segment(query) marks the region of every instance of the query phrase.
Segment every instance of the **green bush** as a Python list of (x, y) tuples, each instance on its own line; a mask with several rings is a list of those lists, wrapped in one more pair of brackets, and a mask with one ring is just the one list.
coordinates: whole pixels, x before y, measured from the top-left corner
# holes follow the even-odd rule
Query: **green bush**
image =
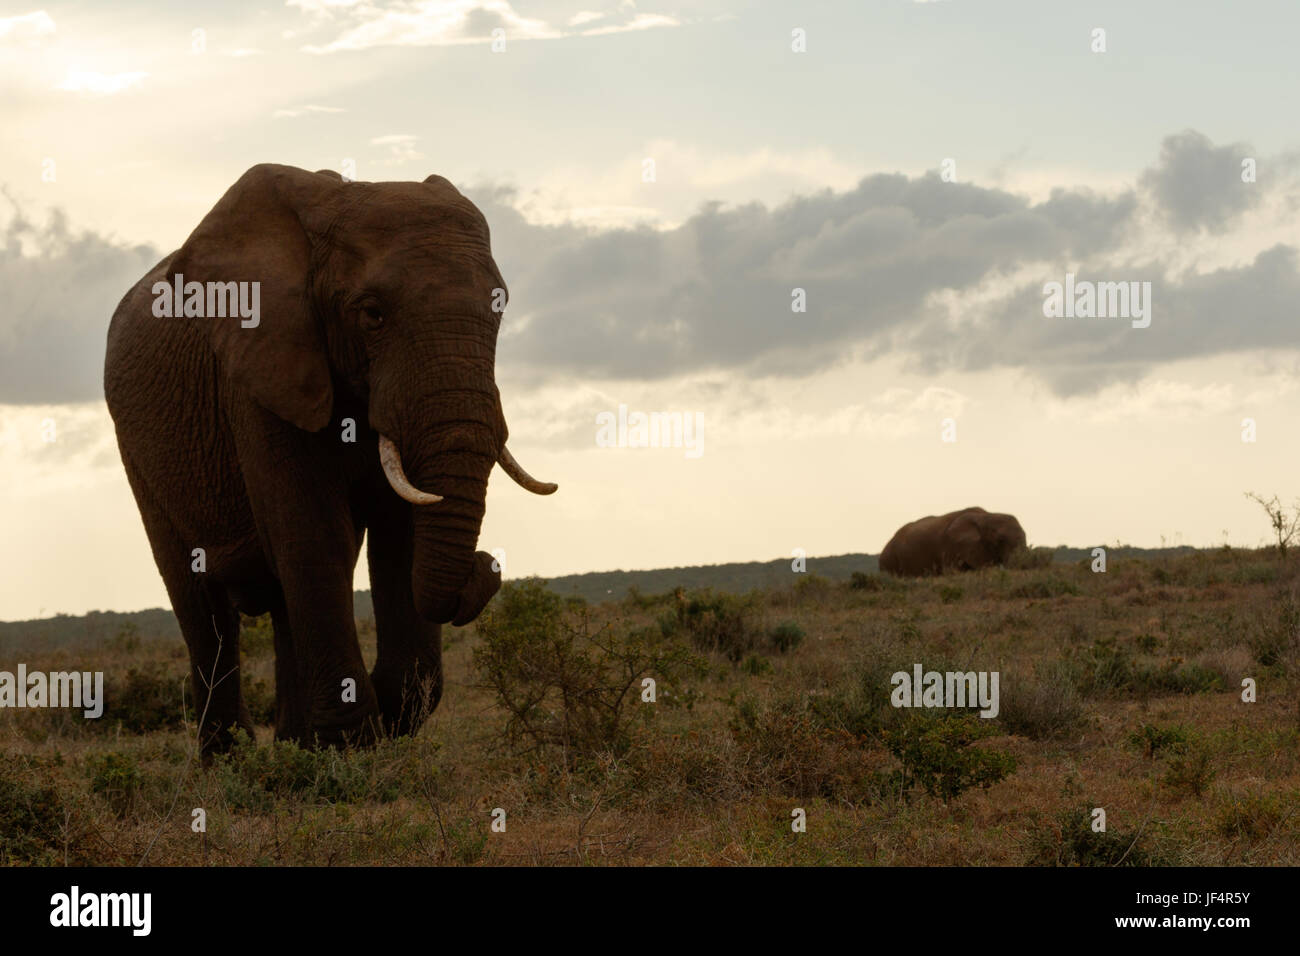
[(1092, 807), (1080, 806), (1062, 811), (1031, 834), (1027, 864), (1035, 866), (1117, 866), (1142, 867), (1178, 865), (1181, 861), (1172, 849), (1155, 850), (1151, 848), (1152, 830), (1136, 832), (1113, 829), (1098, 831), (1093, 829)]
[(1198, 746), (1188, 748), (1170, 760), (1167, 770), (1160, 782), (1173, 792), (1199, 798), (1203, 796), (1216, 775), (1216, 771), (1206, 750)]
[(591, 756), (604, 751), (626, 752), (634, 713), (648, 720), (654, 707), (639, 702), (643, 678), (652, 677), (660, 688), (704, 671), (704, 662), (680, 643), (646, 629), (630, 631), (609, 624), (594, 628), (589, 612), (566, 609), (562, 600), (535, 578), (506, 584), (489, 610), (479, 619), (477, 630), (482, 642), (473, 652), (473, 666), (482, 683), (493, 691), (508, 715), (506, 734), (512, 744), (531, 748), (560, 747), (566, 755)]
[(725, 593), (715, 593), (709, 589), (688, 593), (679, 589), (676, 593), (676, 614), (667, 614), (660, 619), (661, 633), (666, 637), (684, 633), (698, 650), (722, 652), (732, 663), (737, 663), (758, 646), (763, 636), (754, 625), (757, 612), (756, 602), (751, 595), (743, 597)]
[(741, 664), (741, 670), (752, 676), (761, 676), (772, 673), (774, 668), (770, 661), (760, 655), (752, 654)]
[(120, 725), (123, 730), (134, 733), (145, 733), (183, 727), (187, 717), (193, 721), (193, 697), (188, 674), (158, 662), (148, 662), (130, 669), (121, 681), (110, 677), (106, 681), (104, 719), (91, 722), (105, 728)]
[(973, 786), (987, 788), (1002, 780), (1016, 769), (1017, 763), (1014, 755), (985, 750), (972, 746), (975, 741), (994, 735), (995, 731), (979, 718), (964, 714), (918, 715), (897, 727), (883, 732), (886, 746), (902, 766), (892, 778), (899, 793), (906, 795), (914, 785), (920, 785), (930, 794), (948, 802)]
[(273, 809), (278, 799), (291, 799), (312, 804), (373, 802), (388, 803), (402, 796), (419, 797), (418, 782), (428, 772), (427, 761), (416, 740), (409, 737), (380, 741), (373, 749), (345, 751), (330, 748), (318, 750), (301, 749), (292, 741), (276, 740), (265, 746), (256, 746), (243, 730), (236, 730), (233, 750), (215, 757), (212, 769), (231, 808), (266, 812)]
[(91, 755), (87, 761), (91, 793), (102, 795), (118, 818), (125, 818), (133, 807), (142, 781), (140, 769), (132, 756), (113, 751), (100, 755)]
[(1097, 696), (1119, 694), (1187, 694), (1227, 690), (1228, 686), (1222, 674), (1212, 668), (1176, 657), (1169, 658), (1158, 664), (1139, 661), (1132, 652), (1113, 637), (1097, 639), (1089, 648), (1067, 650), (1066, 666), (1070, 668), (1080, 692), (1087, 696)]
[(1129, 744), (1143, 751), (1147, 759), (1153, 759), (1162, 751), (1177, 753), (1185, 751), (1189, 742), (1189, 736), (1186, 728), (1179, 726), (1162, 728), (1144, 723), (1138, 730), (1129, 734)]
[(789, 652), (801, 644), (805, 636), (805, 632), (799, 624), (793, 621), (785, 621), (773, 628), (769, 633), (769, 639), (773, 647), (782, 654)]
[(960, 585), (942, 584), (938, 588), (938, 594), (943, 604), (950, 604), (958, 601), (964, 596), (964, 590)]

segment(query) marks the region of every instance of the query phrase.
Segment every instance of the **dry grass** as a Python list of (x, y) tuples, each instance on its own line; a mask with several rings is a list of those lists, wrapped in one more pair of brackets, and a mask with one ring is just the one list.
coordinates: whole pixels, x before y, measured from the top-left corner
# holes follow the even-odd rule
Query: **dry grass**
[[(785, 654), (766, 647), (761, 666), (709, 652), (707, 674), (684, 686), (661, 686), (659, 704), (636, 703), (629, 748), (577, 758), (545, 748), (522, 752), (503, 735), (507, 715), (471, 669), (474, 628), (445, 631), (448, 684), (442, 705), (418, 736), (359, 753), (306, 753), (272, 745), (266, 726), (250, 753), (205, 770), (192, 760), (192, 726), (165, 726), (180, 717), (184, 649), (169, 642), (124, 640), (87, 651), (25, 656), (29, 670), (103, 670), (121, 695), (131, 667), (137, 684), (93, 726), (64, 712), (0, 710), (0, 858), (15, 863), (279, 865), (471, 864), (906, 865), (1132, 864), (1297, 865), (1300, 852), (1300, 554), (1283, 566), (1274, 553), (1222, 550), (1151, 562), (1115, 561), (1104, 575), (1080, 565), (996, 570), (910, 582), (859, 580), (854, 587), (797, 576), (798, 585), (757, 596), (752, 625), (762, 634), (793, 620), (807, 636)], [(1016, 769), (999, 782), (944, 802), (915, 788), (902, 793), (883, 732), (917, 716), (879, 707), (891, 671), (925, 667), (1001, 671), (1002, 712), (979, 747), (1016, 758)], [(672, 596), (594, 607), (591, 619), (617, 627), (648, 627), (672, 609)], [(248, 680), (265, 682), (254, 710), (267, 708), (272, 662), (265, 648), (247, 660)], [(1086, 812), (1106, 808), (1107, 833), (1091, 834)], [(1240, 702), (1241, 678), (1256, 679), (1258, 703)], [(207, 834), (191, 831), (192, 809), (206, 811)], [(791, 832), (794, 808), (807, 811), (807, 833)], [(506, 810), (506, 832), (490, 830), (495, 808)], [(362, 628), (368, 659), (373, 660), (373, 633)], [(130, 703), (132, 720), (114, 724)]]

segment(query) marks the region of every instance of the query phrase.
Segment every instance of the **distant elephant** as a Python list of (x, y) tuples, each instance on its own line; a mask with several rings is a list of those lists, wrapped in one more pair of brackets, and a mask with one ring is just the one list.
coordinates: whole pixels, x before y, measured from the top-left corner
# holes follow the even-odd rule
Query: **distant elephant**
[[(351, 182), (335, 174), (262, 163), (243, 173), (178, 249), (155, 266), (121, 299), (109, 327), (104, 384), (123, 463), (188, 649), (204, 755), (229, 748), (235, 726), (253, 732), (240, 681), (239, 613), (273, 615), (277, 736), (309, 746), (372, 742), (380, 734), (414, 733), (439, 702), (443, 684), (440, 624), (473, 621), (500, 586), (499, 566), (476, 547), (493, 464), (534, 494), (550, 494), (556, 486), (531, 479), (506, 449), (507, 428), (494, 375), (496, 339), (507, 292), (490, 250), (488, 225), (478, 209), (441, 176), (418, 182)], [(378, 650), (373, 674), (365, 673), (353, 616), (353, 573), (366, 533)]]
[(903, 576), (920, 576), (975, 569), (1005, 563), (1013, 552), (1026, 546), (1026, 535), (1016, 518), (1008, 514), (989, 513), (978, 506), (938, 516), (928, 516), (905, 525), (897, 531), (882, 551), (879, 561), (881, 571)]

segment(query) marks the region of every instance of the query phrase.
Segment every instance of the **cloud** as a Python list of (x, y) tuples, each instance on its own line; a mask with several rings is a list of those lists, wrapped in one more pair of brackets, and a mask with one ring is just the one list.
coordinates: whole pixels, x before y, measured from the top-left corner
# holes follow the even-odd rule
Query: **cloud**
[(1207, 136), (1193, 130), (1188, 130), (1164, 139), (1159, 164), (1144, 174), (1141, 182), (1154, 196), (1163, 215), (1179, 232), (1202, 228), (1219, 234), (1237, 217), (1258, 202), (1260, 194), (1259, 184), (1242, 182), (1242, 160), (1258, 156), (1248, 144), (1237, 143), (1215, 148)]
[(272, 114), (273, 118), (294, 118), (306, 115), (333, 114), (347, 112), (344, 108), (314, 105), (310, 104), (300, 107), (276, 109)]
[(409, 134), (390, 134), (370, 139), (370, 145), (388, 146), (389, 155), (387, 159), (380, 161), (380, 165), (399, 165), (406, 162), (424, 158), (424, 154), (416, 150), (414, 144), (418, 141), (419, 137)]
[[(1102, 195), (1083, 189), (1056, 189), (1042, 202), (978, 185), (944, 182), (936, 175), (879, 174), (862, 179), (854, 189), (797, 197), (779, 206), (707, 204), (676, 229), (622, 228), (598, 232), (570, 224), (536, 224), (523, 219), (509, 190), (471, 191), (492, 225), (495, 256), (510, 284), (513, 300), (503, 328), (503, 353), (539, 382), (565, 375), (654, 380), (703, 370), (743, 370), (745, 374), (804, 376), (851, 358), (898, 357), (909, 372), (1022, 368), (1064, 396), (1137, 379), (1160, 361), (1300, 346), (1296, 317), (1300, 280), (1296, 247), (1283, 243), (1253, 253), (1243, 262), (1210, 270), (1162, 261), (1151, 250), (1167, 247), (1147, 208), (1167, 208), (1169, 170), (1183, 168), (1187, 152), (1204, 153), (1199, 139), (1171, 137), (1145, 190)], [(1153, 322), (1136, 330), (1127, 319), (1045, 319), (1042, 284), (1063, 279), (1067, 270), (1094, 281), (1152, 282)], [(792, 312), (794, 289), (806, 290), (807, 312)]]
[(73, 234), (61, 212), (55, 211), (44, 226), (33, 225), (17, 210), (0, 235), (0, 286), (6, 290), (0, 318), (0, 404), (62, 403), (97, 400), (103, 397), (102, 378), (106, 334), (111, 314), (124, 293), (161, 257), (153, 247), (121, 245), (94, 233)]
[[(572, 381), (666, 381), (688, 375), (808, 377), (851, 361), (895, 360), (908, 373), (931, 377), (950, 371), (1018, 370), (1065, 397), (1138, 381), (1164, 362), (1271, 350), (1281, 356), (1299, 355), (1300, 252), (1289, 241), (1247, 248), (1234, 260), (1215, 259), (1226, 238), (1177, 246), (1152, 210), (1163, 207), (1163, 171), (1180, 166), (1182, 150), (1204, 151), (1196, 139), (1171, 138), (1143, 188), (1102, 195), (1083, 188), (1056, 190), (1040, 201), (976, 184), (943, 182), (937, 175), (875, 174), (844, 190), (827, 189), (776, 205), (707, 203), (675, 228), (628, 227), (599, 230), (569, 222), (532, 222), (520, 211), (518, 194), (506, 187), (466, 189), (491, 224), (494, 255), (511, 288), (511, 303), (503, 324), (500, 357), (503, 373), (531, 388)], [(127, 248), (95, 234), (73, 235), (60, 215), (39, 230), (18, 216), (7, 228), (0, 275), (10, 303), (0, 322), (0, 402), (71, 401), (98, 395), (104, 331), (117, 298), (159, 257), (151, 247)], [(1151, 282), (1152, 322), (1138, 330), (1126, 319), (1052, 319), (1043, 316), (1043, 283), (1063, 280), (1067, 271), (1086, 281)], [(396, 164), (419, 155), (413, 134), (392, 133), (369, 140)], [(1259, 203), (1286, 211), (1293, 182), (1281, 175)], [(806, 311), (792, 311), (796, 288), (806, 297)]]
[(0, 19), (0, 43), (16, 43), (28, 46), (39, 45), (42, 40), (56, 32), (55, 22), (44, 10), (22, 15)]
[(593, 36), (636, 31), (658, 28), (680, 26), (682, 21), (670, 16), (655, 14), (636, 14), (622, 23), (616, 24), (611, 24), (579, 31), (582, 36)]
[(62, 91), (85, 93), (100, 96), (112, 95), (129, 89), (140, 84), (149, 74), (139, 71), (108, 74), (90, 71), (71, 71), (55, 88)]
[(519, 14), (507, 0), (406, 0), (383, 6), (334, 0), (290, 0), (290, 4), (309, 14), (318, 25), (333, 24), (337, 16), (350, 22), (330, 42), (304, 45), (304, 52), (326, 54), (385, 46), (434, 46), (491, 43), (494, 30), (503, 30), (507, 41), (555, 39), (573, 36), (596, 36), (678, 26), (682, 21), (668, 15), (636, 12), (633, 4), (624, 4), (617, 13), (582, 11), (567, 18), (568, 29)]

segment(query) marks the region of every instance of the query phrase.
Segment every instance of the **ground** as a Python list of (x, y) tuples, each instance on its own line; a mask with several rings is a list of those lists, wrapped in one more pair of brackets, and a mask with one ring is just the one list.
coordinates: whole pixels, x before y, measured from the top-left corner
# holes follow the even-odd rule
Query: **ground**
[[(444, 631), (447, 684), (442, 704), (418, 735), (361, 752), (300, 751), (259, 728), (257, 742), (205, 768), (195, 756), (194, 725), (181, 704), (186, 661), (182, 642), (127, 631), (104, 643), (46, 651), (31, 645), (2, 669), (105, 671), (110, 691), (105, 717), (93, 722), (64, 711), (0, 710), (0, 860), (15, 864), (348, 865), (494, 864), (1297, 865), (1300, 850), (1300, 556), (1227, 548), (1153, 560), (1115, 560), (1101, 573), (1089, 561), (1048, 564), (1028, 558), (1017, 566), (908, 582), (865, 573), (846, 583), (791, 572), (791, 583), (741, 597), (702, 591), (639, 595), (592, 607), (521, 582), (504, 591), (477, 625)], [(998, 717), (893, 708), (890, 676), (918, 662), (927, 670), (998, 671), (1001, 697)], [(273, 659), (264, 621), (245, 639), (245, 680), (254, 715), (269, 720)], [(361, 620), (362, 648), (373, 661), (373, 627)], [(643, 700), (643, 677), (655, 678), (655, 702)], [(1256, 701), (1242, 701), (1245, 678), (1254, 680)]]

